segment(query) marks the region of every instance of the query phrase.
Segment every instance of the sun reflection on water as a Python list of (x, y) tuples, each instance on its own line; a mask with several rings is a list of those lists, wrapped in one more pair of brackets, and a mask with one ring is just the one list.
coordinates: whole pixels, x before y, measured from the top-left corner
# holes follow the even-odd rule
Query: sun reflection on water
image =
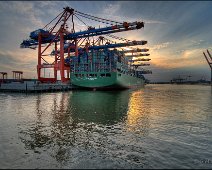
[(149, 109), (151, 109), (147, 107), (150, 107), (144, 103), (147, 103), (144, 101), (143, 92), (144, 91), (138, 90), (140, 91), (135, 91), (131, 93), (129, 100), (128, 107), (127, 118), (126, 122), (128, 131), (135, 132), (135, 133), (140, 135), (145, 136), (148, 134), (148, 129), (150, 125), (149, 120)]

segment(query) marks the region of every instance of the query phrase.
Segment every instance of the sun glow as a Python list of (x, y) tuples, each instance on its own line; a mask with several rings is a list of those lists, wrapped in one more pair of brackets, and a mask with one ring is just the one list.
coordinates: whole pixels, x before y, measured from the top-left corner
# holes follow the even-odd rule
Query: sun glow
[[(132, 131), (144, 136), (149, 132), (147, 130), (149, 126), (149, 118), (148, 120), (149, 114), (149, 110), (148, 106), (146, 106), (143, 100), (144, 100), (142, 96), (143, 96), (143, 92), (141, 91), (136, 91), (138, 92), (133, 92), (130, 97), (128, 106), (129, 106), (127, 114), (127, 119), (126, 121), (127, 125), (127, 129), (128, 131)], [(142, 127), (137, 125), (142, 125)]]

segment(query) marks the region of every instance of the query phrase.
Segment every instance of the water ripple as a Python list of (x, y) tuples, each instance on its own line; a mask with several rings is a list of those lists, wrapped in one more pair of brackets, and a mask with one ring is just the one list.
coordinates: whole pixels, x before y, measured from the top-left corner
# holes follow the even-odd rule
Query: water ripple
[(119, 92), (77, 91), (57, 93), (35, 94), (16, 94), (4, 93), (0, 94), (1, 117), (0, 122), (0, 162), (1, 168), (77, 168), (81, 169), (94, 168), (98, 169), (103, 168), (129, 169), (176, 168), (210, 168), (212, 164), (212, 117), (211, 112), (212, 108), (212, 104), (211, 88), (208, 86), (166, 85), (149, 85), (144, 88), (133, 90), (128, 90)]

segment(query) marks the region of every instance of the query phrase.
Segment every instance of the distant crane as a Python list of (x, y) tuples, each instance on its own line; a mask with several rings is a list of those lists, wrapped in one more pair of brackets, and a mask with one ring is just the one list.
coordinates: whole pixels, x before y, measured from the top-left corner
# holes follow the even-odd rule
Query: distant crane
[(188, 75), (186, 79), (188, 78), (188, 81), (190, 81), (190, 78), (193, 76), (189, 75)]
[(0, 79), (0, 83), (5, 81), (6, 78), (7, 80), (7, 72), (0, 72), (1, 76), (2, 74), (2, 79)]
[(210, 67), (211, 71), (211, 86), (212, 84), (212, 57), (208, 49), (207, 51), (208, 55), (207, 57), (204, 51), (203, 53), (207, 62)]
[(180, 84), (184, 82), (185, 79), (186, 81), (186, 78), (182, 78), (179, 74), (178, 78), (173, 78), (171, 81), (171, 83), (177, 83), (178, 84), (179, 83)]

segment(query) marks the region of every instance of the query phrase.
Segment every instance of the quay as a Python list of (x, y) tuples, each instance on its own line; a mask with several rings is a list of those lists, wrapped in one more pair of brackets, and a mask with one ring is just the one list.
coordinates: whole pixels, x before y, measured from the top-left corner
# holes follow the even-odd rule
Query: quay
[(78, 89), (77, 87), (72, 85), (68, 83), (65, 84), (61, 82), (51, 83), (41, 83), (38, 81), (27, 81), (15, 82), (16, 81), (12, 82), (0, 83), (0, 92), (16, 92), (31, 93), (46, 92), (63, 91), (67, 91), (71, 90)]

